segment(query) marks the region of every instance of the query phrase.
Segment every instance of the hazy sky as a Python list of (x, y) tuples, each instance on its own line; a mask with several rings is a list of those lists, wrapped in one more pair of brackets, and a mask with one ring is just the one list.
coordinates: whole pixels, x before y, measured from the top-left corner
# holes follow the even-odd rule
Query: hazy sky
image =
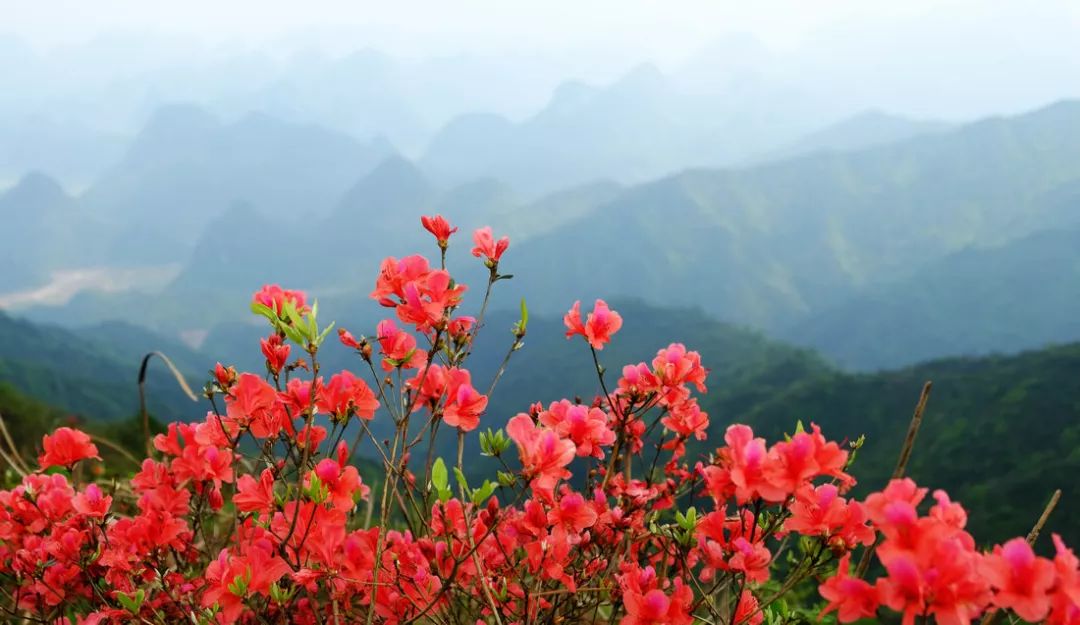
[[(101, 76), (126, 78), (159, 66), (209, 67), (225, 57), (247, 62), (247, 51), (290, 59), (317, 49), (336, 57), (360, 49), (375, 49), (403, 60), (446, 59), (445, 68), (464, 71), (477, 65), (458, 62), (457, 54), (498, 64), (500, 81), (462, 81), (462, 90), (485, 90), (493, 95), (480, 106), (520, 118), (538, 109), (564, 78), (607, 83), (643, 61), (654, 62), (666, 73), (683, 77), (729, 75), (725, 68), (752, 67), (754, 74), (777, 84), (812, 86), (820, 92), (842, 95), (848, 107), (879, 107), (911, 115), (957, 120), (1025, 110), (1065, 97), (1080, 97), (1080, 0), (555, 0), (533, 1), (503, 0), (187, 0), (183, 3), (137, 0), (0, 0), (0, 70), (17, 73), (25, 64), (17, 58), (4, 59), (6, 34), (51, 59), (57, 74), (39, 80), (43, 85)], [(256, 59), (248, 65), (261, 70), (267, 64)]]
[(533, 45), (542, 48), (612, 44), (634, 48), (684, 49), (726, 30), (751, 31), (770, 43), (783, 44), (796, 40), (820, 25), (861, 15), (883, 17), (919, 13), (932, 3), (921, 0), (911, 2), (870, 3), (860, 0), (843, 0), (832, 2), (797, 2), (774, 0), (755, 2), (706, 0), (678, 1), (550, 0), (538, 3), (509, 0), (416, 1), (380, 2), (337, 0), (292, 1), (270, 0), (190, 0), (179, 4), (123, 0), (43, 0), (1, 0), (5, 16), (1, 29), (12, 30), (37, 45), (83, 41), (102, 31), (151, 29), (171, 33), (195, 34), (209, 41), (239, 41), (258, 44), (297, 32), (362, 33), (384, 49), (399, 53), (469, 49), (486, 52), (495, 48)]
[(400, 55), (444, 54), (461, 52), (488, 53), (511, 50), (557, 56), (585, 51), (611, 61), (629, 56), (650, 58), (662, 64), (677, 62), (727, 32), (751, 33), (772, 49), (792, 48), (818, 33), (852, 34), (910, 29), (922, 20), (962, 23), (970, 18), (996, 30), (980, 41), (956, 41), (958, 46), (991, 46), (998, 36), (1019, 29), (1034, 33), (1044, 26), (1080, 28), (1080, 3), (1069, 0), (1002, 1), (998, 0), (798, 0), (546, 0), (541, 2), (508, 0), (399, 0), (394, 2), (357, 0), (188, 0), (184, 2), (149, 2), (141, 0), (0, 0), (0, 30), (14, 33), (36, 47), (84, 41), (102, 33), (129, 31), (194, 36), (205, 43), (260, 47), (319, 42), (329, 48), (369, 46)]

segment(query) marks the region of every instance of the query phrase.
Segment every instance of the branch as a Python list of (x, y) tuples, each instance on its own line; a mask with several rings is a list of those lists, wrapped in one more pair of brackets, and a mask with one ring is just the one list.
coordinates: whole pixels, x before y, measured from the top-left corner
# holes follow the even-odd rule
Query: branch
[[(923, 387), (913, 415), (891, 479), (899, 479), (903, 477), (915, 443), (932, 386), (932, 381), (926, 381)], [(859, 578), (864, 577), (870, 565), (877, 546), (876, 542), (865, 549), (857, 566), (854, 577)]]
[[(1027, 536), (1026, 539), (1029, 545), (1033, 546), (1046, 523), (1049, 517), (1056, 507), (1062, 494), (1061, 490), (1057, 489), (1052, 495), (1047, 505)], [(981, 620), (981, 625), (992, 625), (1005, 612), (1000, 609), (993, 609), (987, 613), (985, 617)]]

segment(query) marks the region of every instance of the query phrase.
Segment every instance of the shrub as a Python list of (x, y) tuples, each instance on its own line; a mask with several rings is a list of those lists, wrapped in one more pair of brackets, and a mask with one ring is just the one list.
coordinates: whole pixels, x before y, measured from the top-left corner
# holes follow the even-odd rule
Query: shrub
[[(743, 424), (727, 426), (722, 445), (707, 458), (687, 458), (686, 443), (705, 439), (711, 418), (697, 405), (709, 375), (699, 354), (678, 343), (661, 348), (651, 362), (625, 365), (618, 378), (608, 377), (599, 356), (619, 331), (623, 319), (600, 299), (585, 313), (576, 302), (565, 316), (566, 338), (580, 341), (596, 365), (599, 394), (589, 402), (557, 400), (494, 424), (484, 409), (529, 329), (525, 304), (500, 370), (481, 393), (466, 366), (491, 297), (509, 241), (478, 229), (472, 251), (489, 269), (484, 299), (475, 318), (459, 314), (465, 288), (446, 271), (446, 251), (455, 229), (441, 217), (423, 218), (441, 253), (438, 269), (420, 255), (383, 260), (371, 298), (394, 313), (367, 339), (340, 328), (336, 338), (354, 352), (366, 380), (349, 371), (323, 373), (318, 353), (334, 328), (318, 324), (318, 307), (301, 292), (267, 285), (253, 296), (252, 310), (266, 319), (271, 332), (261, 343), (266, 372), (240, 373), (219, 363), (204, 390), (212, 409), (200, 423), (172, 423), (152, 440), (154, 453), (128, 481), (82, 484), (73, 468), (100, 456), (94, 442), (80, 431), (64, 427), (44, 438), (39, 468), (0, 496), (0, 604), (12, 622), (70, 623), (470, 623), (771, 624), (830, 618), (847, 622), (895, 611), (905, 620), (956, 624), (1006, 615), (1035, 622), (1080, 623), (1080, 577), (1077, 560), (1056, 536), (1054, 560), (1036, 556), (1028, 540), (1016, 539), (982, 552), (965, 529), (966, 513), (941, 490), (924, 506), (927, 490), (899, 477), (861, 502), (844, 496), (855, 482), (849, 471), (859, 444), (832, 443), (812, 424), (771, 445)], [(473, 435), (501, 468), (491, 479), (471, 482), (464, 467), (464, 437)], [(351, 460), (361, 442), (383, 463), (382, 483), (365, 484)], [(457, 431), (457, 457), (447, 462), (435, 452), (440, 428)], [(393, 435), (381, 441), (368, 425), (376, 418), (392, 425)], [(872, 582), (865, 577), (874, 556), (881, 574)], [(816, 584), (823, 603), (802, 591)], [(344, 440), (347, 431), (360, 433), (351, 447)], [(852, 572), (854, 551), (863, 563)]]

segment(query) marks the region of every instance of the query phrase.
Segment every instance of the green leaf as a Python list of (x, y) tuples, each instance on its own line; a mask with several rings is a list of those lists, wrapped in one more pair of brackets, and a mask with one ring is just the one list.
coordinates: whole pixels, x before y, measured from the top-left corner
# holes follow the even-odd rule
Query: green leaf
[(444, 463), (441, 458), (437, 458), (432, 466), (431, 473), (431, 481), (436, 490), (441, 491), (446, 490), (448, 485), (448, 474)]
[(484, 484), (473, 492), (471, 497), (472, 501), (475, 505), (480, 506), (489, 499), (494, 492), (497, 486), (497, 484), (485, 479)]
[(292, 597), (296, 592), (298, 588), (294, 586), (287, 591), (281, 588), (279, 584), (276, 582), (270, 586), (270, 596), (273, 602), (280, 604), (284, 604), (290, 601)]
[(319, 335), (315, 343), (317, 347), (322, 345), (328, 335), (335, 326), (336, 322), (331, 322)]
[(520, 309), (521, 315), (520, 319), (521, 323), (521, 329), (523, 333), (527, 326), (529, 319), (529, 314), (528, 309), (525, 298), (522, 298), (520, 304)]
[(278, 316), (273, 309), (257, 301), (253, 301), (250, 307), (252, 312), (266, 318), (272, 322), (276, 322), (278, 320)]
[(303, 346), (305, 342), (305, 336), (293, 325), (282, 323), (278, 327), (283, 331), (290, 340), (299, 345)]
[(301, 318), (297, 310), (294, 301), (287, 299), (283, 301), (282, 308), (282, 318), (289, 322), (291, 324), (295, 324), (301, 321)]
[(138, 614), (145, 599), (145, 591), (141, 589), (132, 594), (128, 594), (123, 592), (117, 592), (117, 598), (123, 608), (133, 615)]
[(467, 494), (470, 490), (465, 476), (463, 472), (458, 467), (454, 467), (453, 472), (454, 470), (455, 477), (460, 489)]
[(484, 432), (480, 433), (482, 455), (489, 456), (497, 456), (504, 452), (508, 447), (510, 442), (508, 438), (501, 429), (493, 431), (489, 428)]
[(329, 496), (329, 489), (316, 474), (312, 474), (310, 478), (310, 482), (306, 492), (309, 498), (316, 504), (320, 504), (326, 501)]
[(231, 583), (226, 588), (234, 595), (238, 597), (244, 597), (247, 593), (249, 583), (252, 577), (252, 573), (250, 565), (243, 574), (236, 575)]

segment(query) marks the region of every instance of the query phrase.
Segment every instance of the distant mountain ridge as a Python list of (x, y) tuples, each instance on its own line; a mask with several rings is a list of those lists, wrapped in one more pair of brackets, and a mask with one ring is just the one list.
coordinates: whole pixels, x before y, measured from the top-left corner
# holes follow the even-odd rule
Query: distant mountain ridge
[[(205, 333), (232, 313), (261, 282), (280, 281), (313, 291), (349, 310), (365, 298), (379, 260), (388, 254), (433, 253), (430, 237), (417, 226), (421, 214), (442, 213), (462, 228), (450, 253), (459, 278), (482, 281), (482, 268), (468, 256), (470, 230), (486, 223), (514, 237), (504, 268), (518, 276), (508, 286), (515, 301), (525, 296), (539, 312), (561, 312), (573, 299), (639, 297), (666, 305), (699, 305), (715, 317), (815, 346), (848, 366), (892, 366), (944, 353), (926, 348), (919, 329), (894, 324), (895, 343), (874, 340), (870, 321), (851, 322), (850, 332), (829, 332), (828, 327), (847, 328), (845, 304), (865, 298), (904, 298), (905, 282), (963, 250), (1000, 247), (1042, 231), (1053, 232), (1075, 221), (1080, 190), (1080, 103), (1067, 101), (1019, 116), (994, 118), (860, 150), (828, 150), (741, 168), (689, 170), (644, 184), (592, 183), (533, 200), (503, 179), (488, 177), (449, 187), (432, 178), (421, 165), (395, 155), (380, 160), (341, 184), (341, 190), (321, 211), (276, 217), (254, 202), (238, 203), (201, 227), (189, 261), (174, 284), (161, 294), (86, 294), (63, 308), (33, 310), (34, 318), (70, 324), (104, 320), (129, 310), (127, 319), (172, 335)], [(1055, 322), (1025, 339), (1007, 337), (991, 323), (965, 324), (952, 346), (979, 352), (1037, 347), (1049, 340), (1079, 339), (1070, 323)], [(935, 326), (934, 314), (945, 314), (946, 297), (939, 312), (934, 301), (923, 302), (929, 337), (963, 322), (950, 318)], [(1044, 291), (1016, 305), (1027, 310), (1072, 304), (1059, 296)], [(572, 89), (561, 96), (568, 110), (595, 96)], [(214, 124), (195, 113), (185, 123), (193, 137)], [(960, 298), (968, 282), (944, 280), (938, 289)], [(1013, 272), (1002, 290), (1018, 292), (1028, 276)], [(1050, 316), (1018, 312), (1010, 320), (1050, 323)], [(1041, 267), (1066, 280), (1072, 274), (1064, 267)], [(154, 241), (149, 234), (135, 233), (127, 241)], [(188, 301), (207, 302), (196, 311), (185, 310)], [(1067, 249), (1055, 257), (1066, 263)]]
[(792, 157), (815, 152), (828, 151), (846, 151), (859, 150), (903, 141), (921, 136), (939, 133), (952, 129), (954, 125), (945, 122), (915, 119), (889, 113), (876, 109), (869, 109), (815, 131), (799, 139), (769, 155), (768, 160)]
[(188, 105), (174, 105), (159, 110), (149, 121), (119, 164), (112, 168), (80, 198), (86, 210), (105, 220), (121, 223), (141, 223), (186, 244), (196, 240), (208, 223), (237, 201), (249, 201), (265, 215), (280, 220), (297, 221), (310, 215), (324, 215), (350, 183), (394, 152), (386, 141), (363, 143), (348, 136), (314, 126), (286, 123), (263, 114), (250, 114), (234, 122), (224, 123), (200, 108)]
[[(208, 371), (213, 365), (207, 357), (196, 355), (180, 345), (141, 330), (110, 324), (100, 328), (88, 327), (77, 332), (53, 326), (29, 323), (0, 312), (0, 380), (10, 383), (22, 393), (32, 396), (71, 413), (108, 421), (125, 419), (138, 413), (137, 377), (142, 356), (152, 351), (164, 351), (188, 373)], [(149, 409), (157, 415), (172, 418), (181, 414), (198, 415), (195, 403), (187, 398), (161, 363), (156, 363), (150, 370), (147, 387)]]
[(235, 203), (249, 203), (263, 219), (292, 224), (325, 218), (350, 184), (396, 151), (382, 139), (363, 143), (345, 135), (314, 126), (282, 122), (264, 114), (250, 114), (227, 124), (208, 112), (193, 105), (173, 105), (158, 109), (118, 162), (82, 193), (69, 196), (50, 175), (34, 171), (0, 194), (0, 215), (7, 223), (0, 235), (0, 258), (9, 269), (0, 279), (0, 294), (43, 285), (53, 270), (94, 266), (139, 267), (186, 262), (196, 240)]
[[(548, 272), (527, 272), (517, 286), (537, 302), (551, 301), (554, 294), (575, 298), (597, 293), (630, 295), (643, 292), (676, 303), (698, 303), (718, 317), (773, 330), (808, 318), (870, 286), (898, 280), (948, 254), (975, 245), (993, 245), (1055, 226), (1069, 200), (1060, 193), (1080, 181), (1080, 102), (1065, 102), (1018, 117), (991, 119), (949, 131), (856, 152), (825, 152), (743, 169), (689, 171), (630, 189), (586, 216), (517, 247), (514, 258), (523, 267), (547, 266)], [(1045, 201), (1057, 197), (1057, 206)]]
[(0, 231), (0, 260), (6, 260), (0, 273), (0, 293), (34, 286), (45, 280), (51, 271), (73, 265), (92, 265), (100, 262), (108, 242), (101, 240), (107, 236), (103, 225), (93, 216), (80, 209), (75, 199), (65, 191), (55, 179), (41, 172), (29, 172), (12, 187), (0, 193), (0, 220), (4, 224)]
[[(901, 280), (872, 288), (779, 334), (789, 340), (821, 350), (843, 366), (859, 369), (886, 368), (954, 354), (984, 354), (990, 352), (1013, 352), (1080, 338), (1080, 213), (1071, 227), (1062, 223), (1063, 230), (1042, 231), (995, 247), (966, 249), (947, 256)], [(1080, 209), (1080, 195), (1072, 206)]]
[(571, 80), (560, 85), (544, 108), (518, 123), (496, 114), (470, 113), (453, 119), (434, 135), (418, 164), (435, 179), (450, 185), (481, 176), (498, 177), (532, 198), (563, 188), (608, 179), (623, 183), (638, 183), (690, 167), (728, 165), (782, 145), (813, 127), (812, 115), (801, 116), (789, 107), (774, 104), (759, 94), (742, 94), (746, 100), (753, 100), (772, 121), (767, 125), (730, 109), (722, 94), (690, 92), (648, 63), (635, 67), (614, 82), (598, 87)]

